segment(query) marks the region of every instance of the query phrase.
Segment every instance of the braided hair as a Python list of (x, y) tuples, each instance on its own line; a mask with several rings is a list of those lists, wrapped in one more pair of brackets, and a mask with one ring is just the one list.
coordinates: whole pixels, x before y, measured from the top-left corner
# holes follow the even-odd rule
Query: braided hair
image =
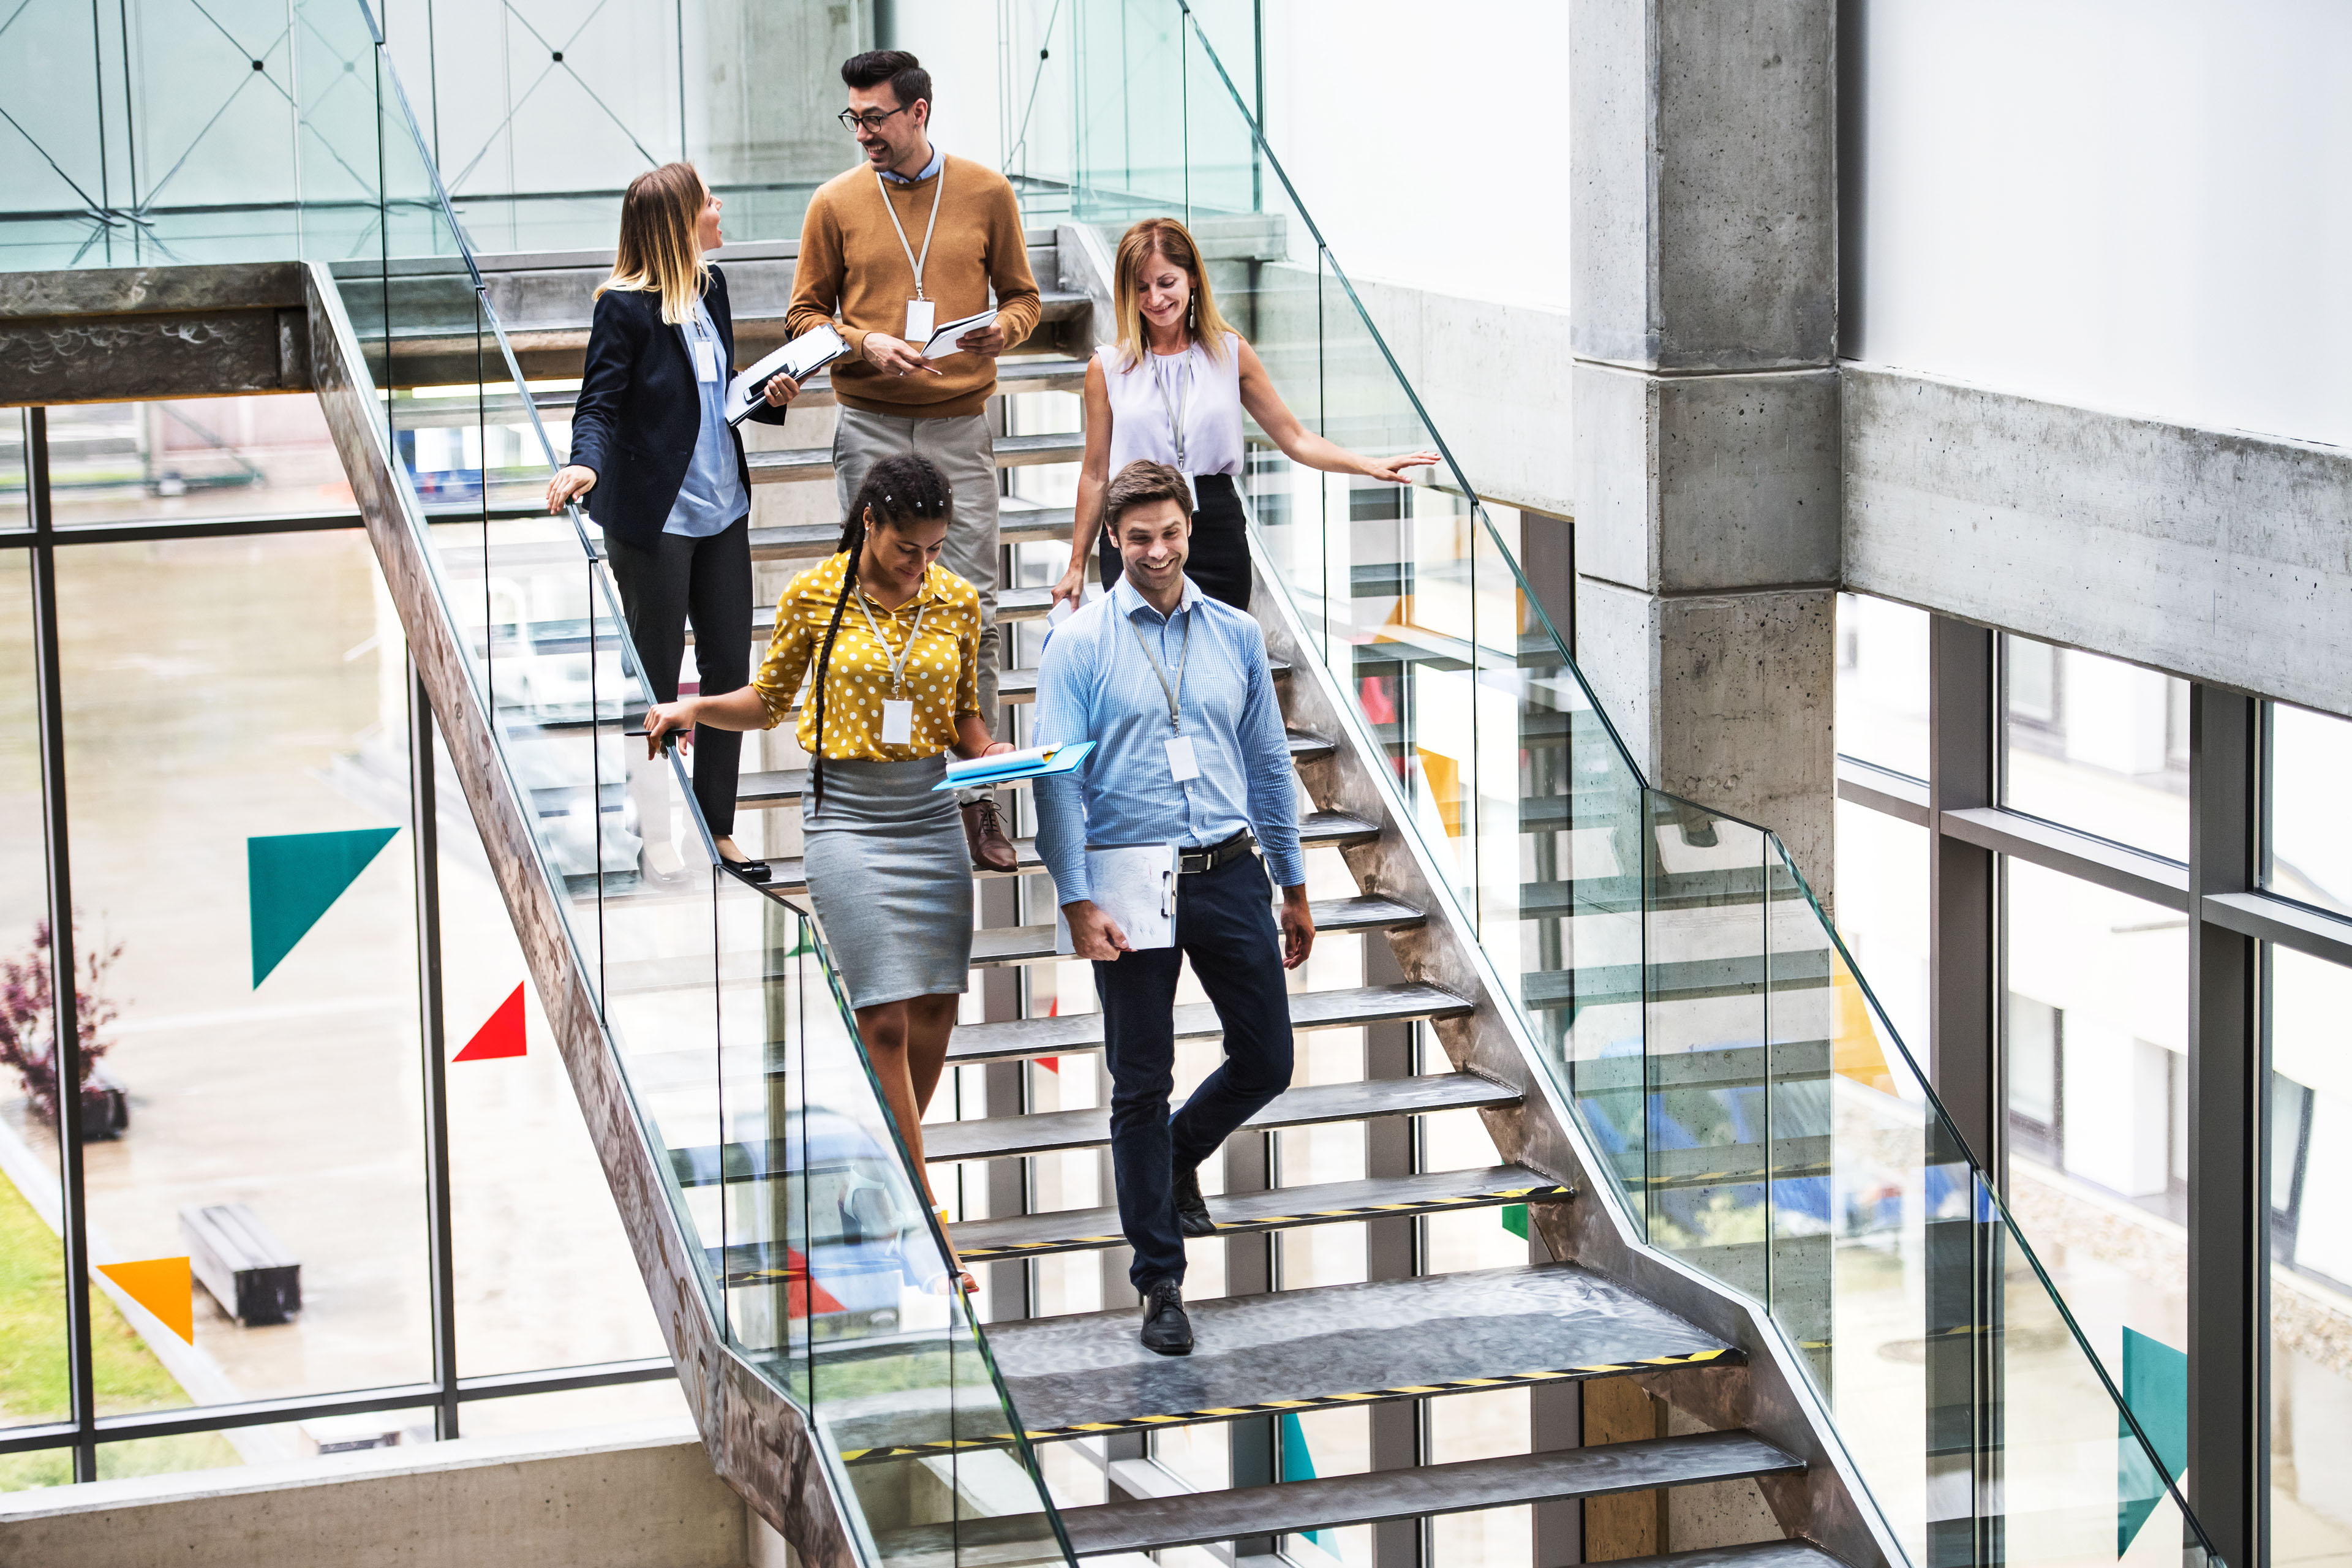
[(906, 454), (887, 456), (874, 464), (860, 485), (845, 521), (837, 550), (846, 554), (842, 587), (834, 606), (814, 674), (816, 726), (812, 747), (811, 795), (813, 814), (821, 814), (824, 795), (824, 733), (829, 665), (848, 598), (858, 590), (858, 569), (870, 516), (878, 525), (894, 526), (910, 519), (934, 520), (950, 517), (952, 500), (951, 489), (935, 466), (921, 456)]

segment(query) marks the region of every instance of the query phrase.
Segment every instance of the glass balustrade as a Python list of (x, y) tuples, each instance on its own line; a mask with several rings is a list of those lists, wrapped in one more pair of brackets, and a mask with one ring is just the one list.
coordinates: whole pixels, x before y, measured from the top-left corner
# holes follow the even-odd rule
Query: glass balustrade
[(1901, 1550), (1913, 1563), (2203, 1559), (2210, 1552), (2150, 1436), (2179, 1413), (2126, 1407), (1772, 833), (1648, 786), (1525, 581), (1514, 548), (1446, 447), (1248, 112), (1249, 69), (1229, 70), (1186, 0), (1071, 0), (1065, 25), (1074, 58), (1032, 121), (1068, 128), (1055, 199), (1111, 254), (1125, 226), (1144, 216), (1179, 216), (1200, 240), (1220, 303), (1307, 428), (1375, 458), (1438, 451), (1403, 484), (1321, 472), (1288, 458), (1254, 426), (1245, 486), (1263, 573), (1375, 753), (1391, 805), (1478, 938), (1494, 989), (1516, 1002), (1526, 1045), (1573, 1110), (1594, 1165), (1639, 1236), (1762, 1306), (1798, 1354)]

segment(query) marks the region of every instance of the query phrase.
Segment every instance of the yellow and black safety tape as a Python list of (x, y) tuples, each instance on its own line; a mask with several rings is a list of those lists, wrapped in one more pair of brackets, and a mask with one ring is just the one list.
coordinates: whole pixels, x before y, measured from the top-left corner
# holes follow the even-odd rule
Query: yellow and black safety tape
[[(1182, 1413), (1147, 1415), (1055, 1427), (1030, 1429), (1024, 1435), (1032, 1441), (1052, 1441), (1111, 1435), (1260, 1415), (1303, 1413), (1409, 1397), (1517, 1387), (1707, 1364), (1738, 1364), (1743, 1358), (1738, 1349), (1724, 1347), (1684, 1353), (1489, 1376), (1462, 1378), (1380, 1389), (1199, 1409)], [(990, 1436), (841, 1451), (844, 1463), (862, 1464), (1003, 1446), (1012, 1441), (1010, 1433)]]
[[(1502, 1189), (1421, 1201), (1395, 1202), (1298, 1211), (1286, 1215), (1263, 1216), (1241, 1222), (1218, 1222), (1216, 1231), (1222, 1234), (1244, 1233), (1288, 1226), (1408, 1214), (1437, 1213), (1458, 1208), (1520, 1203), (1565, 1201), (1576, 1195), (1571, 1185), (1549, 1184), (1514, 1189)], [(996, 1260), (1024, 1254), (1123, 1245), (1126, 1237), (1117, 1232), (1033, 1241), (999, 1247), (961, 1247), (958, 1254), (964, 1261)]]

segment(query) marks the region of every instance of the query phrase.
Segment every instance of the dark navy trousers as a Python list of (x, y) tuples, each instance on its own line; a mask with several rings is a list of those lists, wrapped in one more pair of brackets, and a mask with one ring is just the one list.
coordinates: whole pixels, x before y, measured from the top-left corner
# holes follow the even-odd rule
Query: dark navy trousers
[[(1159, 1279), (1182, 1280), (1187, 1258), (1172, 1201), (1173, 1173), (1199, 1165), (1249, 1118), (1290, 1086), (1293, 1046), (1278, 931), (1272, 910), (1270, 881), (1258, 856), (1244, 855), (1209, 872), (1180, 877), (1174, 948), (1132, 952), (1093, 966), (1105, 1021), (1108, 1067), (1113, 1082), (1110, 1129), (1117, 1197), (1123, 1232), (1134, 1253), (1129, 1276), (1140, 1294)], [(1173, 1085), (1173, 1003), (1181, 957), (1187, 955), (1223, 1026), (1225, 1058), (1171, 1118), (1168, 1109)]]

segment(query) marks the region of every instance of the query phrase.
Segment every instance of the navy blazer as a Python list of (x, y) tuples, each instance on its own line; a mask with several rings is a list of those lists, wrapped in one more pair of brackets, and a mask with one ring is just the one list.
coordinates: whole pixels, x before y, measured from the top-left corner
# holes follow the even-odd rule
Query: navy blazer
[[(596, 298), (582, 384), (573, 412), (569, 463), (595, 471), (598, 481), (586, 499), (590, 516), (607, 533), (645, 549), (656, 545), (680, 489), (700, 431), (701, 408), (694, 368), (678, 328), (662, 321), (658, 292), (613, 289)], [(727, 376), (735, 374), (731, 313), (723, 273), (712, 265), (704, 301), (717, 332)], [(749, 418), (782, 425), (787, 410), (762, 403)], [(740, 432), (730, 430), (740, 476), (750, 497), (750, 482)]]

